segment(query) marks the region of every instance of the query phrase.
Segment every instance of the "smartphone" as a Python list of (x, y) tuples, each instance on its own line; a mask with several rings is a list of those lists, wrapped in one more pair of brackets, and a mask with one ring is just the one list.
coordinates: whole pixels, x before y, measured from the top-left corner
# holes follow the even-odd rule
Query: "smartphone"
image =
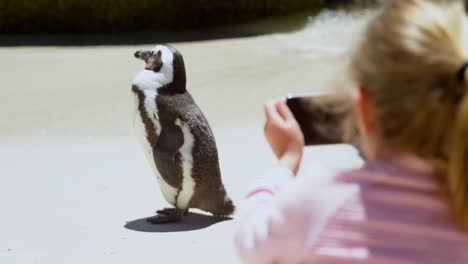
[(353, 112), (351, 99), (348, 95), (331, 93), (327, 94), (321, 94), (302, 96), (298, 96), (288, 95), (286, 102), (298, 122), (304, 135), (306, 146), (314, 145), (335, 144), (348, 144), (357, 145), (359, 140), (358, 131)]

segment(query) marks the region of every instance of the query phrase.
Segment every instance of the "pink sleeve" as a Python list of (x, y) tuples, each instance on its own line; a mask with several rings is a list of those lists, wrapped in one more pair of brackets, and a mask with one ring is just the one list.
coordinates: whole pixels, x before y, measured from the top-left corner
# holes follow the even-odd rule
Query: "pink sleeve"
[(312, 244), (316, 242), (316, 238), (330, 217), (344, 201), (357, 191), (356, 187), (336, 182), (333, 173), (317, 163), (313, 165), (315, 175), (294, 177), (288, 169), (280, 167), (276, 167), (263, 176), (255, 180), (252, 186), (247, 193), (243, 201), (239, 203), (235, 219), (236, 223), (235, 230), (235, 244), (244, 263), (266, 263), (279, 262), (296, 263), (301, 261)]

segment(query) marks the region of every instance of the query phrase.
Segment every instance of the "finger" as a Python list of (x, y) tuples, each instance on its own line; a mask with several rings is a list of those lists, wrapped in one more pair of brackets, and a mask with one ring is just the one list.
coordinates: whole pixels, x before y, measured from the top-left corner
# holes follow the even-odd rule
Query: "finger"
[(275, 106), (276, 110), (283, 120), (286, 120), (287, 116), (284, 116), (281, 107), (282, 109), (282, 106), (283, 102), (281, 101), (277, 101), (275, 104)]
[(276, 122), (280, 122), (282, 121), (282, 117), (279, 114), (276, 108), (275, 103), (276, 102), (270, 102), (266, 104), (264, 108), (266, 117), (267, 118), (267, 122), (269, 121)]
[(284, 120), (288, 121), (293, 120), (295, 120), (295, 118), (293, 114), (289, 108), (284, 100), (279, 102), (278, 102), (276, 107), (278, 112)]

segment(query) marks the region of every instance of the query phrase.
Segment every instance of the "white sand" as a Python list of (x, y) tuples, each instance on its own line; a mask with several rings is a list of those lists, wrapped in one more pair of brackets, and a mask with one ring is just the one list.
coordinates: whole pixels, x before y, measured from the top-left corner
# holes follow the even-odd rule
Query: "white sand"
[[(151, 216), (155, 210), (166, 206), (155, 180), (131, 131), (131, 107), (130, 86), (133, 75), (144, 66), (131, 55), (140, 47), (117, 47), (50, 48), (0, 48), (0, 55), (0, 121), (0, 263), (149, 263), (239, 263), (232, 245), (232, 221), (217, 222), (206, 216), (193, 214), (182, 223), (164, 226), (152, 226), (138, 219)], [(241, 197), (251, 178), (264, 172), (275, 162), (262, 135), (263, 118), (262, 105), (265, 101), (291, 92), (300, 93), (326, 90), (328, 80), (340, 78), (336, 73), (354, 30), (338, 30), (344, 22), (332, 21), (318, 26), (324, 31), (336, 32), (326, 38), (314, 27), (295, 33), (257, 37), (244, 39), (174, 44), (184, 55), (188, 72), (188, 87), (210, 121), (217, 139), (224, 182), (231, 196), (236, 200)], [(360, 161), (351, 147), (333, 146), (308, 149), (305, 160), (319, 159), (334, 167), (351, 167), (359, 165)], [(361, 23), (353, 22), (354, 27)]]

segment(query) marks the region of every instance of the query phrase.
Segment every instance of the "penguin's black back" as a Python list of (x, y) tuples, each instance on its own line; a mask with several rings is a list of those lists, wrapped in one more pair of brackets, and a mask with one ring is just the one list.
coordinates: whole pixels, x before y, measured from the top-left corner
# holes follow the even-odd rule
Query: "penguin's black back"
[[(224, 205), (226, 194), (222, 183), (216, 142), (212, 131), (206, 118), (194, 101), (190, 93), (186, 91), (185, 93), (175, 94), (170, 95), (160, 94), (156, 97), (156, 103), (158, 110), (159, 119), (170, 120), (174, 122), (179, 119), (189, 126), (194, 139), (194, 143), (192, 151), (193, 163), (192, 171), (191, 175), (195, 182), (195, 191), (189, 207), (194, 207), (211, 212), (220, 210)], [(214, 214), (225, 215), (231, 214), (229, 212), (225, 213), (221, 212)]]

